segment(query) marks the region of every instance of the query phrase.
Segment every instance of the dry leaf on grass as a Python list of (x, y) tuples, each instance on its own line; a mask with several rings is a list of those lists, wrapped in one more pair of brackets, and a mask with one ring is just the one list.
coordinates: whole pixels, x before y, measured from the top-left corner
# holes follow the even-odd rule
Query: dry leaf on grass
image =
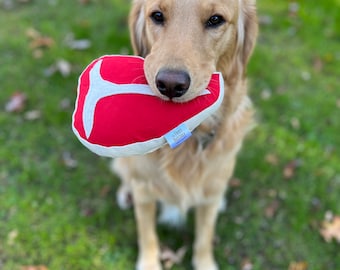
[(13, 229), (15, 230), (10, 231), (7, 237), (7, 244), (10, 246), (14, 245), (15, 241), (19, 234), (18, 230), (17, 229)]
[(298, 14), (298, 12), (300, 8), (299, 4), (295, 1), (291, 1), (293, 2), (290, 2), (288, 8), (289, 16), (294, 17), (296, 17)]
[(340, 216), (336, 216), (331, 219), (332, 220), (327, 220), (323, 221), (322, 226), (321, 230), (320, 228), (320, 233), (325, 241), (329, 243), (330, 242), (334, 239), (335, 240), (339, 243), (340, 243)]
[(73, 169), (77, 167), (78, 166), (78, 162), (73, 156), (70, 152), (66, 151), (65, 150), (62, 154), (62, 161), (65, 166), (69, 169)]
[(19, 112), (23, 110), (26, 104), (27, 98), (27, 96), (22, 92), (16, 92), (12, 94), (12, 95), (5, 105), (5, 111), (8, 112)]
[(64, 40), (64, 42), (70, 49), (77, 50), (85, 50), (91, 47), (92, 46), (92, 42), (88, 39), (76, 39), (73, 33), (68, 33), (70, 34), (67, 34)]
[(22, 265), (21, 270), (48, 270), (48, 268), (46, 266), (42, 265), (39, 265), (35, 266), (23, 266)]
[(27, 111), (24, 116), (25, 119), (29, 121), (32, 121), (37, 120), (41, 118), (42, 114), (40, 110), (29, 110), (31, 111)]
[(169, 247), (164, 247), (162, 248), (160, 257), (162, 262), (163, 262), (165, 270), (166, 269), (171, 269), (173, 265), (181, 263), (187, 251), (187, 247), (183, 246), (176, 251), (171, 250)]
[(284, 178), (288, 180), (293, 178), (295, 175), (297, 168), (301, 166), (301, 160), (298, 159), (290, 161), (288, 164), (287, 163), (283, 170), (283, 174)]
[(273, 153), (268, 153), (265, 157), (265, 161), (269, 164), (273, 166), (277, 166), (279, 163), (279, 159), (277, 155)]
[(43, 48), (50, 48), (55, 43), (53, 39), (49, 37), (47, 37), (41, 36), (43, 37), (39, 37), (33, 40), (31, 40), (30, 44), (30, 48), (34, 50), (34, 49)]
[(268, 15), (260, 15), (258, 18), (260, 26), (261, 25), (271, 25), (273, 22), (273, 20), (272, 16)]
[(241, 180), (237, 178), (232, 178), (229, 182), (228, 186), (234, 188), (240, 187), (242, 184), (241, 185)]
[(291, 262), (289, 266), (289, 269), (287, 270), (307, 270), (308, 268), (308, 264), (305, 262)]
[(72, 70), (72, 68), (71, 64), (67, 61), (63, 59), (59, 59), (59, 61), (58, 59), (55, 65), (57, 69), (61, 74), (64, 78), (65, 77), (69, 76)]
[(249, 261), (251, 260), (247, 258), (243, 260), (241, 266), (241, 270), (251, 270), (253, 269), (253, 265), (251, 261)]
[(299, 130), (301, 126), (301, 124), (299, 118), (295, 117), (292, 117), (290, 120), (291, 126), (294, 128), (292, 129)]
[(30, 41), (29, 46), (32, 50), (32, 54), (34, 58), (41, 58), (43, 55), (43, 49), (52, 47), (55, 43), (54, 39), (50, 37), (46, 36), (43, 36), (39, 31), (34, 28), (28, 28), (26, 31), (26, 35), (29, 39)]
[(78, 39), (80, 40), (75, 40), (71, 41), (66, 45), (70, 46), (68, 47), (74, 50), (85, 50), (91, 47), (91, 45), (92, 45), (90, 40), (86, 39)]
[(321, 72), (324, 66), (323, 60), (319, 57), (315, 57), (313, 61), (313, 67), (314, 71), (318, 72), (319, 73)]
[(337, 99), (336, 102), (337, 109), (338, 107), (340, 110), (340, 99)]
[(72, 66), (71, 63), (63, 59), (58, 59), (54, 64), (45, 69), (44, 73), (46, 77), (49, 77), (53, 75), (57, 72), (59, 72), (63, 77), (67, 77), (71, 74), (72, 70)]
[(30, 40), (30, 48), (32, 49), (36, 49), (42, 47), (47, 47), (47, 48), (51, 47), (55, 43), (53, 39), (49, 37), (45, 36), (42, 35), (39, 31), (34, 28), (28, 28), (26, 31), (26, 35)]
[(279, 200), (275, 199), (276, 200), (271, 201), (269, 205), (265, 208), (265, 216), (268, 218), (273, 218), (277, 212), (280, 206), (280, 204)]

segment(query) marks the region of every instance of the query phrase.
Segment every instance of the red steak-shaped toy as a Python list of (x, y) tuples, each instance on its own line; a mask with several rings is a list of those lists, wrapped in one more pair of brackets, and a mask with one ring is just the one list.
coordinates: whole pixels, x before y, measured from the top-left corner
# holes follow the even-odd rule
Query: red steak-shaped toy
[(110, 157), (118, 157), (145, 154), (154, 151), (168, 143), (173, 148), (185, 141), (196, 127), (209, 116), (216, 111), (222, 102), (224, 93), (224, 87), (221, 73), (213, 73), (208, 87), (197, 97), (190, 101), (183, 103), (162, 100), (153, 93), (146, 80), (144, 73), (144, 59), (136, 56), (107, 55), (95, 60), (84, 70), (79, 79), (77, 97), (72, 126), (74, 132), (80, 141), (90, 150), (98, 155)]

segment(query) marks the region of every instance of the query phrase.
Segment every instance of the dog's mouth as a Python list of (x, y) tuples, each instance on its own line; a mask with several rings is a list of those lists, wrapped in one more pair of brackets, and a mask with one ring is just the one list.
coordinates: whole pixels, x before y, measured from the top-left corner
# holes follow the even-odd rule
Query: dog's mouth
[[(169, 101), (177, 103), (183, 103), (191, 101), (203, 93), (209, 84), (212, 75), (215, 69), (213, 64), (207, 62), (201, 63), (201, 62), (194, 64), (185, 62), (185, 59), (179, 57), (173, 56), (173, 58), (159, 56), (158, 54), (153, 54), (151, 53), (145, 58), (144, 67), (145, 76), (149, 85), (156, 96), (165, 101)], [(164, 63), (160, 65), (158, 62)]]
[(203, 93), (207, 86), (208, 86), (209, 80), (205, 80), (201, 83), (195, 82), (190, 75), (186, 70), (178, 69), (169, 69), (163, 68), (158, 71), (155, 76), (150, 76), (154, 79), (149, 80), (147, 75), (147, 79), (152, 89), (158, 97), (165, 101), (169, 101), (177, 103), (183, 103), (188, 102), (194, 99)]

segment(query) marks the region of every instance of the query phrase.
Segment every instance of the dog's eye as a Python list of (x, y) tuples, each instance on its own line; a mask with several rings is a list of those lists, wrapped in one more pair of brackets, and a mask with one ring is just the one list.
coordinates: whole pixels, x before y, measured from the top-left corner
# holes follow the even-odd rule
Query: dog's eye
[(214, 15), (212, 16), (207, 20), (205, 24), (206, 28), (216, 28), (221, 25), (225, 23), (225, 19), (220, 15)]
[(150, 16), (150, 17), (153, 21), (155, 24), (162, 25), (164, 24), (165, 20), (163, 13), (159, 11), (157, 11), (153, 12)]

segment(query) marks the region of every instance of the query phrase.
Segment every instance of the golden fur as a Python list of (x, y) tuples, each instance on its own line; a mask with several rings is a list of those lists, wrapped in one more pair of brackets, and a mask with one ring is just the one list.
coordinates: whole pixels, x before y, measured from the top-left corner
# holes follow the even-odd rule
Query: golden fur
[[(227, 187), (228, 181), (232, 175), (237, 153), (241, 147), (243, 138), (253, 125), (253, 110), (247, 94), (247, 83), (245, 78), (246, 66), (256, 41), (257, 27), (255, 0), (134, 0), (130, 16), (130, 29), (133, 48), (136, 54), (145, 57), (145, 74), (152, 89), (161, 99), (168, 99), (159, 93), (155, 84), (155, 76), (160, 69), (165, 68), (186, 70), (190, 74), (191, 82), (189, 89), (183, 96), (174, 98), (173, 102), (184, 102), (194, 98), (205, 88), (213, 71), (219, 71), (223, 74), (226, 92), (223, 103), (219, 110), (195, 130), (193, 136), (179, 147), (172, 150), (167, 146), (148, 155), (124, 158), (114, 160), (113, 168), (122, 181), (118, 194), (121, 206), (126, 207), (125, 203), (132, 194), (138, 231), (139, 255), (137, 265), (138, 270), (160, 270), (159, 249), (155, 228), (156, 202), (160, 201), (179, 208), (184, 213), (190, 208), (195, 208), (196, 224), (196, 237), (194, 245), (193, 263), (195, 270), (214, 270), (218, 269), (214, 259), (212, 245), (216, 218)], [(222, 16), (225, 21), (216, 27), (206, 27), (205, 23), (215, 14)], [(163, 24), (157, 24), (150, 17), (154, 11), (163, 13), (165, 20)]]

